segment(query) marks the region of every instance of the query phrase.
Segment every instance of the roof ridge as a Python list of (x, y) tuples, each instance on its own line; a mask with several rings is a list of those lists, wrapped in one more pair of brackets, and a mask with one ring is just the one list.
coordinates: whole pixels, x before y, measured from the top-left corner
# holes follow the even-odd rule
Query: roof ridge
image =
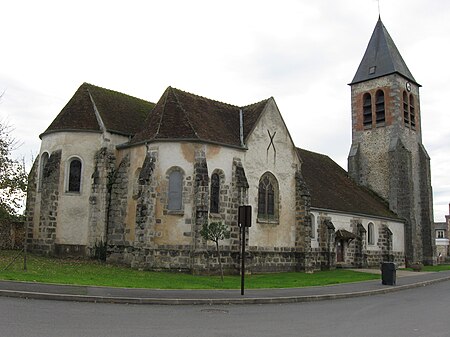
[(332, 159), (329, 155), (316, 152), (308, 150), (298, 147), (295, 148), (298, 150), (308, 152), (312, 154), (317, 155), (324, 157), (326, 157)]
[(102, 118), (101, 113), (98, 109), (93, 96), (92, 95), (88, 87), (86, 90), (89, 96), (93, 107), (93, 111), (99, 125), (99, 126), (103, 133), (104, 131), (105, 133), (106, 128)]
[(196, 94), (186, 91), (177, 88), (169, 87), (176, 91), (178, 91), (182, 93), (196, 97), (214, 102), (220, 104), (224, 106), (238, 108), (240, 107), (238, 106), (220, 101)]
[(271, 97), (264, 99), (260, 99), (262, 100), (249, 104), (240, 106), (213, 99), (200, 95), (196, 94), (183, 90), (169, 86), (168, 88), (170, 88), (175, 91), (178, 91), (185, 94), (207, 100), (212, 102), (217, 103), (226, 107), (230, 107), (239, 109), (253, 106), (267, 101), (272, 98), (274, 97), (272, 95)]
[(246, 108), (254, 106), (262, 103), (265, 102), (269, 101), (272, 97), (273, 99), (273, 96), (270, 97), (265, 99), (263, 99), (257, 102), (242, 106), (239, 108)]
[[(164, 115), (166, 107), (167, 98), (169, 94), (169, 90), (172, 88), (170, 86), (166, 89), (165, 94), (163, 106), (162, 112), (159, 121), (158, 126), (156, 132), (154, 136), (154, 138), (157, 138), (158, 134), (159, 134), (162, 123), (162, 122)], [(150, 117), (150, 116), (151, 115), (147, 116)]]
[(197, 139), (201, 139), (198, 134), (193, 125), (189, 117), (187, 112), (184, 108), (179, 99), (175, 91), (175, 90), (179, 90), (171, 87), (168, 87), (171, 89), (176, 100), (178, 105), (181, 109), (185, 115), (186, 118), (189, 124), (189, 125), (197, 138)]
[(87, 86), (88, 88), (87, 87), (88, 90), (90, 88), (88, 87), (94, 88), (119, 94), (133, 99), (140, 100), (145, 102), (152, 103), (152, 102), (146, 100), (129, 94), (123, 93), (123, 92), (111, 89), (110, 89), (96, 85), (86, 82), (85, 82), (81, 85), (83, 86)]

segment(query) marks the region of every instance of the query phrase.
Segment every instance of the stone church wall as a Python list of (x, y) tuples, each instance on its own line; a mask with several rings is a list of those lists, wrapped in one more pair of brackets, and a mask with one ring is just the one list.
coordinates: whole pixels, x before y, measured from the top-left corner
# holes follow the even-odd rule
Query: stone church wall
[(420, 190), (419, 197), (420, 195), (419, 203), (421, 207), (420, 219), (422, 232), (421, 234), (423, 251), (423, 259), (426, 264), (435, 264), (438, 255), (436, 249), (435, 234), (433, 214), (433, 206), (432, 195), (431, 178), (430, 159), (424, 147), (419, 144), (419, 168)]
[[(116, 148), (104, 134), (90, 133), (56, 133), (44, 136), (42, 151), (50, 155), (42, 175), (43, 190), (31, 189), (29, 195), (31, 205), (27, 211), (33, 234), (31, 241), (35, 250), (44, 253), (67, 253), (94, 254), (97, 243), (107, 243), (107, 261), (141, 269), (190, 271), (198, 274), (219, 272), (219, 260), (213, 244), (204, 240), (200, 234), (203, 225), (209, 222), (218, 221), (225, 223), (230, 231), (230, 238), (219, 243), (222, 254), (221, 262), (228, 273), (238, 273), (240, 269), (241, 245), (246, 244), (247, 267), (249, 272), (308, 271), (337, 268), (337, 231), (342, 230), (349, 236), (344, 243), (345, 253), (338, 266), (362, 267), (378, 265), (381, 260), (401, 261), (404, 251), (402, 247), (403, 223), (360, 217), (323, 210), (311, 210), (311, 196), (301, 173), (301, 164), (295, 147), (274, 100), (270, 99), (242, 148), (184, 141), (152, 142), (131, 147), (121, 146)], [(358, 145), (353, 160), (358, 178), (371, 171), (371, 160), (382, 161), (382, 166), (375, 174), (377, 180), (386, 175), (393, 165), (408, 170), (411, 161), (415, 160), (408, 149), (393, 147), (393, 143), (385, 140), (389, 132), (384, 127), (373, 131), (370, 141), (378, 147), (396, 150), (390, 162), (386, 153), (379, 154)], [(80, 193), (66, 193), (68, 165), (74, 156), (81, 161), (83, 169)], [(269, 177), (273, 187), (274, 212), (260, 212), (258, 208), (260, 182), (262, 177)], [(169, 179), (174, 171), (181, 175), (181, 208), (169, 206)], [(238, 225), (238, 207), (245, 204), (252, 205), (252, 226), (246, 230), (246, 241), (242, 242), (242, 233)], [(218, 211), (210, 212), (211, 192), (210, 182), (212, 173), (217, 173), (220, 181)], [(368, 222), (373, 222), (376, 229), (376, 243), (369, 245), (367, 241)], [(383, 194), (390, 182), (385, 181), (378, 186)], [(408, 203), (403, 194), (397, 193), (396, 197)], [(39, 177), (39, 168), (35, 168), (33, 178)], [(395, 101), (388, 96), (388, 105)], [(393, 117), (387, 116), (387, 124)]]
[[(261, 115), (257, 125), (249, 137), (246, 144), (248, 148), (243, 157), (243, 165), (246, 169), (249, 186), (248, 195), (249, 202), (253, 207), (253, 224), (249, 231), (249, 245), (252, 246), (288, 248), (296, 246), (297, 229), (296, 198), (296, 173), (300, 168), (300, 164), (294, 144), (279, 112), (274, 101), (270, 99)], [(267, 172), (272, 173), (278, 184), (278, 219), (271, 221), (266, 221), (258, 218), (258, 188), (260, 179)]]
[[(81, 250), (85, 250), (90, 243), (88, 238), (90, 229), (89, 225), (90, 219), (90, 200), (92, 187), (93, 177), (95, 170), (95, 158), (98, 152), (102, 147), (102, 135), (95, 133), (89, 133), (57, 133), (46, 136), (47, 140), (43, 144), (47, 149), (54, 142), (59, 142), (62, 150), (61, 155), (61, 174), (59, 184), (59, 192), (60, 190), (59, 202), (60, 206), (58, 214), (58, 230), (56, 243), (70, 250), (76, 248), (71, 245), (77, 245)], [(68, 192), (68, 181), (70, 161), (74, 158), (80, 160), (82, 164), (80, 186), (80, 192)]]
[[(311, 214), (317, 219), (318, 229), (318, 236), (316, 240), (312, 240), (313, 244), (311, 255), (313, 270), (335, 269), (338, 266), (350, 267), (354, 268), (379, 267), (380, 262), (387, 261), (395, 262), (399, 265), (403, 266), (405, 262), (404, 239), (404, 223), (368, 217), (357, 217), (340, 213), (312, 210)], [(336, 232), (339, 230), (345, 230), (355, 235), (354, 238), (344, 241), (345, 254), (343, 262), (336, 265)], [(374, 227), (374, 243), (373, 245), (368, 242), (368, 223), (372, 223)]]
[[(391, 75), (352, 85), (352, 146), (349, 157), (349, 174), (358, 182), (372, 189), (389, 202), (390, 209), (407, 220), (405, 226), (407, 263), (420, 262), (433, 263), (435, 256), (432, 235), (432, 208), (431, 183), (429, 177), (429, 159), (421, 144), (421, 116), (419, 94), (419, 87), (413, 83), (410, 93), (414, 98), (416, 124), (414, 128), (404, 123), (403, 110), (403, 94), (407, 79), (397, 74)], [(382, 89), (385, 94), (386, 121), (383, 125), (373, 126), (367, 130), (363, 129), (362, 116), (362, 101), (364, 92), (370, 92), (373, 98), (377, 89)]]
[(107, 242), (109, 250), (109, 260), (112, 262), (128, 264), (131, 262), (124, 258), (126, 257), (127, 252), (126, 247), (131, 246), (129, 242), (126, 242), (125, 237), (126, 224), (125, 220), (127, 213), (128, 205), (127, 205), (130, 161), (129, 155), (126, 155), (121, 161), (112, 178), (111, 185), (111, 199), (110, 208), (108, 213), (107, 232)]
[[(158, 270), (179, 270), (190, 271), (198, 274), (218, 272), (219, 266), (214, 246), (200, 237), (199, 231), (205, 221), (222, 221), (227, 225), (231, 233), (231, 238), (221, 242), (222, 262), (225, 270), (230, 273), (238, 273), (240, 269), (241, 232), (237, 223), (238, 206), (248, 203), (248, 193), (250, 188), (257, 188), (257, 183), (249, 186), (246, 167), (238, 156), (242, 156), (243, 151), (224, 148), (213, 145), (198, 145), (165, 143), (149, 146), (143, 161), (141, 150), (125, 150), (120, 154), (121, 162), (115, 173), (111, 191), (111, 205), (108, 229), (109, 261), (129, 265), (135, 268)], [(306, 257), (310, 255), (309, 241), (302, 236), (310, 232), (310, 224), (300, 230), (296, 230), (295, 222), (293, 228), (297, 234), (300, 247), (271, 245), (265, 246), (253, 246), (248, 238), (252, 234), (247, 232), (247, 263), (249, 272), (276, 271), (293, 271), (305, 268)], [(168, 172), (174, 168), (183, 171), (183, 208), (181, 212), (173, 212), (167, 209), (167, 186)], [(220, 182), (219, 214), (209, 213), (210, 176), (214, 172), (219, 173)], [(298, 221), (303, 223), (308, 205), (300, 196), (298, 205), (303, 207), (303, 213), (299, 213)], [(135, 209), (129, 207), (134, 199)], [(180, 158), (173, 154), (181, 152)], [(130, 212), (135, 212), (135, 217), (131, 216)]]
[(28, 176), (26, 207), (24, 214), (25, 216), (25, 236), (26, 244), (29, 249), (33, 247), (33, 240), (34, 232), (37, 231), (38, 226), (36, 226), (36, 218), (40, 216), (40, 212), (39, 207), (36, 211), (37, 203), (37, 180), (39, 165), (40, 157), (38, 156), (34, 161), (33, 165)]
[(94, 171), (91, 178), (92, 183), (89, 200), (89, 222), (88, 245), (89, 251), (88, 255), (92, 256), (100, 252), (95, 252), (95, 249), (100, 249), (106, 241), (106, 227), (111, 201), (111, 192), (116, 158), (113, 151), (108, 149), (107, 147), (103, 147), (94, 155)]
[(42, 184), (40, 202), (39, 224), (33, 234), (32, 249), (36, 252), (44, 254), (54, 254), (55, 250), (56, 231), (58, 222), (59, 192), (60, 169), (61, 161), (61, 150), (52, 152), (45, 166), (42, 171)]

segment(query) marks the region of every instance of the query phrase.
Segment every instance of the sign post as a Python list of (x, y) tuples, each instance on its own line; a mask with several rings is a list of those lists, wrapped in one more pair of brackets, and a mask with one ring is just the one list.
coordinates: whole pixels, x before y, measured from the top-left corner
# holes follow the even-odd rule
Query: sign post
[(242, 231), (242, 235), (241, 236), (242, 240), (241, 261), (241, 295), (244, 295), (245, 281), (245, 253), (246, 237), (245, 239), (246, 228), (251, 227), (251, 206), (247, 205), (239, 206), (238, 215), (238, 224)]

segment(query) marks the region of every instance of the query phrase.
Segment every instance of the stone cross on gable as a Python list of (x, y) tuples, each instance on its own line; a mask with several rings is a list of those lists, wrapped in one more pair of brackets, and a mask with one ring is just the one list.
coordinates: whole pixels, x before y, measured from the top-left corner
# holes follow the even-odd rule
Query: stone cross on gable
[(270, 141), (268, 147), (267, 146), (267, 151), (268, 151), (270, 147), (274, 147), (273, 148), (276, 153), (276, 149), (275, 146), (273, 142), (273, 140), (276, 134), (276, 130), (273, 134), (273, 136), (269, 130), (267, 130), (269, 137)]
[(269, 137), (269, 143), (266, 151), (267, 157), (268, 160), (269, 150), (272, 146), (274, 152), (273, 153), (273, 160), (275, 164), (276, 158), (276, 150), (274, 142), (274, 138), (276, 134), (276, 131), (273, 132), (273, 134), (271, 134), (270, 130), (267, 130)]

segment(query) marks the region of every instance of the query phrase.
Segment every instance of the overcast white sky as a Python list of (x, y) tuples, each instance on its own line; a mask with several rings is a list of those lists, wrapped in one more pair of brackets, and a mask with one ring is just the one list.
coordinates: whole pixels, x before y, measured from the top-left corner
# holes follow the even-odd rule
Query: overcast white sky
[[(15, 127), (13, 136), (25, 144), (15, 153), (29, 160), (39, 152), (39, 134), (43, 132), (84, 81), (156, 102), (168, 85), (190, 92), (236, 105), (246, 105), (274, 96), (296, 145), (303, 148), (328, 155), (345, 168), (351, 141), (350, 82), (355, 74), (378, 18), (378, 4), (376, 0), (334, 0), (248, 1), (244, 0), (212, 1), (183, 0), (157, 1), (114, 0), (40, 1), (7, 0), (2, 2), (0, 21), (1, 44), (0, 61), (0, 92), (5, 91), (0, 107), (0, 116)], [(448, 125), (450, 87), (448, 62), (450, 47), (450, 0), (380, 0), (381, 18), (415, 78), (421, 85), (421, 102), (423, 142), (431, 158), (435, 221), (444, 221), (450, 199), (450, 129)]]

